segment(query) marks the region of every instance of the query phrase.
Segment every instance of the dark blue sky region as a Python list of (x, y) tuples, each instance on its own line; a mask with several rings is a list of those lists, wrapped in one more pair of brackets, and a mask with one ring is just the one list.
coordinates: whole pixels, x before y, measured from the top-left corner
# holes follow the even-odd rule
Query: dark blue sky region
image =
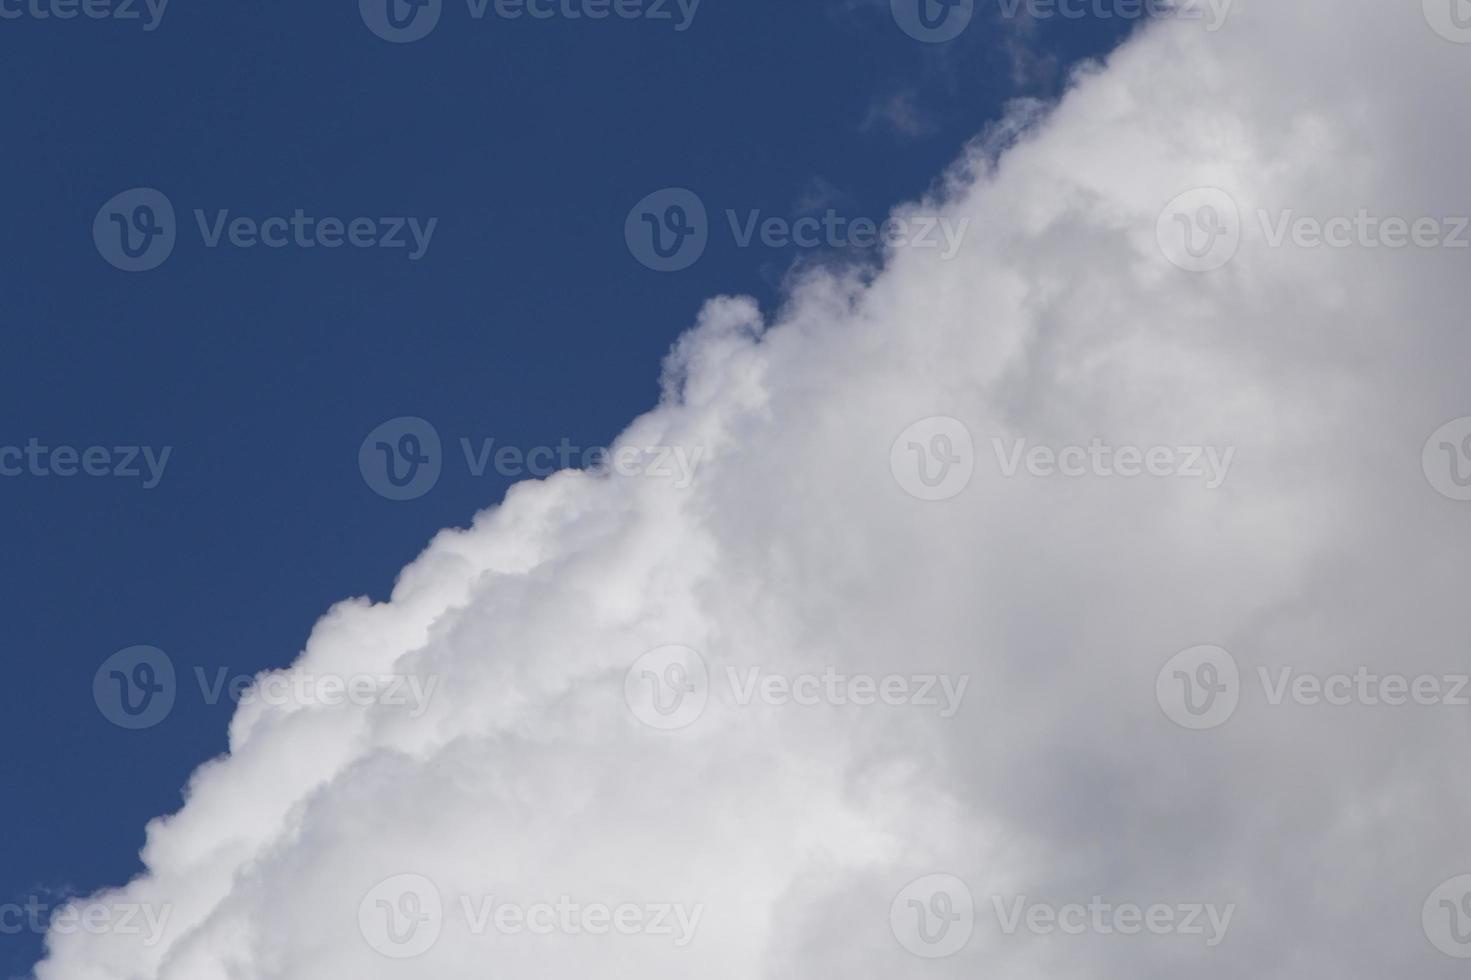
[[(948, 29), (937, 1), (869, 2), (562, 0), (525, 9), (474, 0), (199, 3), (194, 0), (0, 0), (0, 76), (5, 152), (0, 156), (9, 232), (0, 245), (0, 515), (7, 586), (0, 595), (5, 630), (0, 903), (55, 902), (135, 875), (146, 820), (176, 809), (189, 772), (223, 750), (232, 702), (200, 685), (289, 664), (328, 605), (351, 595), (386, 596), (395, 574), (440, 527), (461, 525), (502, 496), (514, 474), (470, 466), (459, 444), (559, 448), (556, 466), (606, 442), (656, 400), (659, 361), (708, 296), (749, 292), (771, 306), (794, 260), (855, 246), (824, 232), (816, 248), (736, 235), (727, 221), (814, 216), (880, 222), (894, 203), (919, 195), (1012, 97), (1055, 95), (1066, 65), (1109, 49), (1127, 24), (1058, 19), (1024, 31), (984, 1), (954, 39), (932, 44), (911, 35)], [(176, 672), (167, 711), (133, 728), (106, 706), (110, 657), (140, 645), (163, 651)], [(640, 201), (671, 188), (687, 189), (706, 215), (656, 195), (652, 231), (699, 233), (699, 254), (661, 272), (624, 235)], [(41, 951), (37, 930), (0, 919), (0, 971), (24, 976)], [(371, 476), (377, 443), (426, 462), (433, 479), (400, 469), (398, 486)], [(150, 654), (128, 654), (118, 672), (140, 682)]]

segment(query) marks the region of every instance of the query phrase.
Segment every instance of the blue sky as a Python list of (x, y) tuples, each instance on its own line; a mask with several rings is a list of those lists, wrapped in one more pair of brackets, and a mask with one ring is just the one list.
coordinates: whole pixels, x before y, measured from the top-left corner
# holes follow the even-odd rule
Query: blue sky
[[(9, 680), (0, 690), (4, 832), (0, 834), (0, 902), (83, 892), (135, 875), (146, 820), (176, 808), (188, 773), (224, 748), (230, 700), (207, 703), (194, 676), (245, 675), (290, 663), (327, 606), (350, 595), (385, 596), (395, 574), (440, 528), (462, 524), (504, 494), (509, 478), (469, 473), (458, 440), (516, 446), (600, 446), (657, 399), (658, 362), (710, 295), (746, 292), (771, 305), (799, 250), (737, 244), (724, 212), (790, 218), (827, 211), (881, 220), (893, 204), (918, 195), (1012, 97), (1054, 95), (1061, 66), (1108, 49), (1119, 25), (1056, 21), (1025, 37), (984, 4), (965, 33), (947, 44), (921, 44), (900, 30), (885, 3), (705, 0), (684, 31), (671, 22), (472, 19), (462, 0), (447, 0), (436, 29), (416, 43), (392, 44), (373, 36), (353, 3), (198, 4), (174, 0), (154, 30), (126, 20), (0, 19), (8, 222), (0, 281), (0, 446), (104, 447), (117, 465), (128, 447), (169, 454), (159, 479), (25, 474), (0, 479), (7, 587), (2, 594)], [(208, 243), (195, 222), (292, 215), (371, 220), (381, 233), (393, 218), (438, 219), (426, 248), (248, 248)], [(157, 726), (126, 732), (105, 719), (92, 698), (93, 674), (112, 653), (138, 644), (165, 650), (181, 674), (175, 707)], [(636, 201), (670, 186), (692, 189), (710, 212), (709, 247), (690, 268), (663, 274), (640, 265), (625, 242), (624, 225)], [(422, 497), (394, 502), (374, 492), (358, 470), (359, 447), (376, 425), (403, 415), (428, 419), (445, 443), (441, 477)], [(101, 257), (91, 230), (105, 201), (138, 187), (158, 189), (177, 212), (177, 239), (166, 261), (149, 272), (120, 272)], [(21, 975), (37, 957), (40, 937), (26, 932), (0, 942), (0, 969)]]

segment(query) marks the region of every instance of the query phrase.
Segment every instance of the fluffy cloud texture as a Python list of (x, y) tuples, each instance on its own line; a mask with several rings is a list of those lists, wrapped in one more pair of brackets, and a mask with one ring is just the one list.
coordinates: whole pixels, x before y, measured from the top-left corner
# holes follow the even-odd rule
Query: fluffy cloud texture
[[(1367, 0), (1241, 0), (1219, 32), (1180, 20), (1151, 24), (1101, 65), (1084, 68), (1056, 107), (1026, 107), (973, 147), (918, 210), (970, 223), (959, 255), (904, 248), (876, 276), (821, 269), (800, 279), (783, 309), (766, 315), (745, 298), (713, 299), (668, 359), (664, 400), (622, 436), (625, 444), (705, 447), (695, 484), (570, 472), (519, 486), (466, 530), (444, 531), (402, 574), (389, 602), (345, 601), (321, 619), (292, 672), (437, 676), (430, 708), (246, 704), (232, 721), (230, 754), (199, 769), (182, 810), (149, 826), (144, 876), (96, 901), (170, 908), (166, 934), (152, 946), (130, 935), (53, 934), (38, 980), (334, 980), (414, 977), (851, 978), (1453, 978), (1466, 964), (1435, 946), (1436, 916), (1471, 927), (1431, 892), (1471, 868), (1471, 709), (1451, 705), (1273, 702), (1258, 674), (1449, 676), (1468, 671), (1465, 590), (1471, 579), (1471, 505), (1437, 493), (1422, 468), (1422, 446), (1445, 421), (1470, 414), (1467, 249), (1332, 247), (1270, 240), (1279, 217), (1468, 215), (1471, 49), (1434, 33), (1416, 5)], [(750, 669), (782, 675), (967, 678), (959, 707), (739, 702)], [(1085, 446), (1234, 448), (1220, 487), (1186, 476), (1066, 476), (1003, 465), (1014, 448)], [(1168, 260), (1158, 238), (1167, 202), (1194, 188), (1219, 188), (1240, 211), (1240, 248), (1223, 268), (1193, 273)], [(1172, 656), (1203, 644), (1227, 650), (1240, 669), (1239, 704), (1225, 723), (1192, 731), (1162, 708), (1156, 682)], [(1106, 903), (1232, 909), (1226, 934), (1118, 930), (1002, 927), (1019, 906)], [(483, 902), (699, 910), (690, 941), (654, 930), (474, 928)], [(931, 416), (961, 422), (975, 449), (916, 430), (919, 448), (974, 467), (963, 491), (931, 502), (906, 491), (904, 431)], [(656, 681), (709, 679), (703, 714), (667, 731), (638, 703), (641, 656), (677, 644), (701, 659), (643, 661)], [(426, 924), (435, 940), (406, 959), (374, 932), (378, 914)], [(909, 915), (952, 924), (952, 951), (905, 933)]]

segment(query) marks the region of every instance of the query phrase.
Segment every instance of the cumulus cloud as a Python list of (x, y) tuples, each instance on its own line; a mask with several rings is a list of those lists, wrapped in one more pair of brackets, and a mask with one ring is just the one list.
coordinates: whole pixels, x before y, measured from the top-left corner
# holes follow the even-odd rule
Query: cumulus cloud
[[(669, 357), (662, 403), (627, 429), (623, 444), (705, 447), (695, 485), (574, 472), (519, 485), (468, 529), (443, 531), (402, 574), (388, 603), (344, 602), (320, 620), (292, 672), (438, 677), (428, 710), (249, 702), (232, 720), (230, 753), (196, 772), (182, 810), (149, 825), (144, 876), (95, 900), (171, 909), (163, 938), (53, 931), (39, 980), (463, 977), (1099, 977), (1459, 977), (1454, 931), (1461, 892), (1435, 890), (1471, 868), (1466, 707), (1270, 697), (1280, 672), (1448, 677), (1467, 670), (1463, 596), (1471, 576), (1471, 506), (1436, 491), (1421, 462), (1427, 438), (1448, 420), (1468, 415), (1465, 249), (1272, 242), (1278, 216), (1453, 216), (1471, 211), (1464, 170), (1471, 120), (1454, 102), (1471, 77), (1471, 49), (1435, 34), (1416, 7), (1359, 0), (1240, 4), (1222, 31), (1166, 20), (1141, 31), (1044, 114), (1033, 107), (968, 152), (918, 212), (971, 221), (958, 256), (913, 247), (893, 252), (879, 274), (813, 269), (774, 314), (741, 297), (713, 299)], [(1178, 723), (1171, 657), (1217, 646), (1240, 673), (1231, 717), (1203, 728)], [(1236, 209), (1234, 255), (1205, 272), (1168, 240), (1175, 198), (1213, 187)], [(1115, 913), (1093, 913), (1076, 936), (1025, 910), (1073, 903), (1199, 908), (1204, 931), (1122, 934)], [(1235, 452), (1216, 489), (1186, 472), (1191, 447)], [(952, 715), (917, 696), (925, 676), (968, 684)], [(1118, 447), (1170, 450), (1155, 475), (1122, 476)], [(1215, 654), (1190, 655), (1185, 680), (1230, 682)], [(791, 704), (780, 683), (815, 675), (818, 704)], [(1199, 207), (1179, 213), (1194, 236), (1233, 216)], [(898, 679), (887, 704), (852, 678)], [(1231, 915), (1214, 945), (1206, 909)], [(551, 930), (513, 927), (518, 911)]]

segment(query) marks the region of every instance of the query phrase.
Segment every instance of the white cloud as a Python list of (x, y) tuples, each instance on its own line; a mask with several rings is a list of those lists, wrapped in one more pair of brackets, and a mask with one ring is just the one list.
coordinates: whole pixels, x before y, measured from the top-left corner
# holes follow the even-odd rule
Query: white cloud
[[(145, 874), (110, 899), (172, 907), (163, 943), (119, 935), (56, 934), (39, 980), (442, 977), (972, 977), (1453, 977), (1464, 969), (1429, 932), (1441, 883), (1471, 871), (1465, 708), (1271, 704), (1250, 686), (1260, 666), (1323, 674), (1364, 665), (1409, 676), (1464, 671), (1471, 510), (1435, 491), (1420, 468), (1425, 440), (1447, 420), (1470, 414), (1464, 251), (1272, 248), (1249, 220), (1233, 260), (1211, 273), (1177, 269), (1155, 241), (1159, 213), (1184, 190), (1222, 188), (1243, 213), (1442, 215), (1471, 209), (1464, 176), (1471, 120), (1455, 101), (1471, 77), (1471, 48), (1437, 37), (1414, 7), (1367, 0), (1241, 3), (1219, 33), (1163, 22), (1126, 45), (995, 160), (981, 143), (953, 172), (945, 212), (972, 222), (960, 256), (899, 252), (870, 284), (814, 272), (769, 324), (747, 299), (715, 299), (670, 357), (665, 401), (624, 434), (629, 443), (707, 447), (694, 487), (566, 474), (516, 488), (468, 530), (444, 531), (402, 575), (390, 603), (344, 602), (319, 622), (295, 671), (433, 674), (441, 683), (422, 718), (389, 707), (242, 705), (231, 728), (232, 754), (196, 773), (185, 808), (149, 827)], [(645, 652), (672, 644), (697, 650), (716, 677), (727, 667), (971, 677), (961, 711), (734, 703), (715, 688), (699, 718), (670, 732), (643, 725), (625, 703), (625, 672)], [(1236, 446), (1229, 479), (1212, 491), (1194, 480), (1004, 477), (987, 456), (996, 437), (1043, 445)], [(695, 939), (682, 948), (660, 935), (471, 934), (458, 900), (701, 906)], [(993, 909), (1043, 903), (1235, 906), (1225, 937), (1003, 932)], [(937, 415), (960, 420), (976, 438), (975, 474), (960, 494), (933, 503), (911, 497), (890, 474), (891, 447), (911, 424)], [(1207, 644), (1230, 651), (1245, 684), (1229, 721), (1198, 732), (1173, 723), (1155, 698), (1159, 671), (1176, 653)], [(973, 897), (974, 936), (948, 959), (918, 960), (891, 931), (891, 903), (911, 881), (936, 873), (960, 879)], [(431, 880), (446, 908), (436, 943), (416, 960), (385, 957), (360, 933), (359, 908), (377, 882), (406, 873)]]

